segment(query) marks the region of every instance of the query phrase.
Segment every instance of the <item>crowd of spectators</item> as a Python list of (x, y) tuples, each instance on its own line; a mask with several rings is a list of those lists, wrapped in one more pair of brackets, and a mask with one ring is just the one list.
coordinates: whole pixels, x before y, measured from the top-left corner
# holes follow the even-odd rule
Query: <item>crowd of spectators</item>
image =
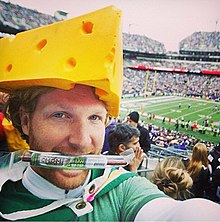
[[(208, 62), (188, 61), (153, 59), (147, 59), (143, 60), (137, 59), (132, 59), (124, 58), (124, 79), (123, 94), (124, 96), (131, 95), (142, 95), (145, 91), (145, 87), (146, 85), (146, 90), (155, 93), (161, 93), (166, 95), (177, 94), (185, 96), (186, 95), (197, 95), (201, 97), (206, 96), (214, 98), (220, 98), (220, 94), (219, 90), (220, 80), (219, 76), (215, 75), (205, 75), (196, 73), (197, 70), (220, 70), (220, 63)], [(194, 70), (195, 72), (194, 74), (183, 73), (157, 72), (156, 79), (155, 78), (155, 71), (149, 71), (147, 78), (147, 86), (146, 83), (146, 71), (142, 70), (129, 69), (133, 65), (141, 65), (149, 67), (181, 68), (183, 69)]]
[(181, 132), (174, 130), (167, 129), (163, 127), (159, 127), (155, 125), (151, 124), (145, 124), (145, 127), (149, 129), (150, 137), (153, 145), (154, 144), (164, 148), (172, 147), (175, 149), (184, 150), (188, 151), (192, 150), (195, 144), (199, 142), (203, 142), (207, 147), (208, 150), (212, 150), (214, 146), (214, 144), (210, 142), (205, 141), (201, 141), (193, 136), (192, 135)]
[[(189, 130), (186, 132), (182, 132), (178, 129), (181, 127), (186, 129), (185, 121), (184, 126), (182, 126), (183, 120), (185, 118), (179, 119), (177, 119), (179, 123), (179, 128), (173, 130), (168, 127), (155, 125), (147, 121), (154, 118), (155, 118), (155, 114), (149, 113), (143, 116), (148, 118), (145, 122), (140, 115), (140, 119), (138, 123), (140, 126), (145, 128), (149, 131), (150, 143), (158, 146), (164, 148), (172, 148), (181, 150), (186, 152), (182, 152), (187, 154), (188, 150), (190, 154), (192, 150), (196, 143), (201, 142), (205, 144), (208, 150), (212, 150), (214, 148), (215, 144), (211, 142), (199, 139), (193, 136), (190, 132), (195, 131), (200, 129), (198, 123), (195, 121), (189, 123)], [(114, 124), (125, 122), (128, 118), (126, 116), (123, 120), (120, 116), (114, 120)], [(175, 127), (176, 123), (174, 120), (173, 124)], [(196, 129), (195, 130), (194, 125), (196, 125)], [(166, 120), (169, 121), (169, 119)]]
[[(219, 52), (220, 50), (220, 32), (194, 32), (193, 34), (179, 42), (179, 50), (189, 50), (194, 51), (192, 50), (199, 51), (206, 51), (210, 52), (211, 51), (215, 51)], [(127, 33), (123, 33), (123, 46), (125, 50), (135, 51), (147, 53), (166, 53), (166, 49), (163, 43), (157, 41), (149, 38), (143, 35), (131, 34)]]
[(158, 59), (146, 58), (142, 60), (136, 59), (125, 59), (125, 64), (126, 66), (137, 65), (143, 65), (149, 67), (156, 67), (175, 68), (179, 68), (191, 70), (220, 70), (220, 63), (214, 62), (204, 62), (192, 61), (178, 60)]
[(146, 53), (160, 53), (158, 54), (165, 53), (166, 51), (165, 46), (164, 44), (160, 42), (147, 37), (148, 36), (134, 34), (124, 33), (123, 34), (123, 49), (131, 51), (141, 52)]
[(137, 96), (145, 94), (145, 89), (155, 94), (168, 95), (193, 96), (198, 96), (202, 98), (206, 98), (219, 99), (220, 97), (219, 84), (220, 86), (220, 80), (219, 76), (208, 75), (198, 74), (185, 74), (166, 72), (157, 72), (149, 71), (146, 79), (146, 72), (142, 70), (136, 70), (128, 68), (124, 68), (123, 96)]
[(220, 94), (219, 89), (220, 81), (219, 77), (215, 76), (204, 75), (192, 74), (187, 74), (187, 75), (175, 73), (174, 74), (165, 72), (160, 72), (158, 76), (155, 86), (155, 90), (169, 94), (177, 94), (185, 96), (198, 96), (204, 98), (209, 97), (220, 98)]
[(194, 32), (193, 34), (186, 38), (182, 40), (179, 44), (180, 51), (181, 50), (189, 50), (208, 51), (215, 51), (219, 52), (220, 50), (220, 32)]
[(20, 31), (27, 30), (50, 24), (59, 21), (56, 17), (38, 12), (38, 11), (25, 8), (15, 4), (13, 4), (6, 2), (0, 1), (0, 23), (4, 26), (8, 26), (12, 28), (16, 29)]

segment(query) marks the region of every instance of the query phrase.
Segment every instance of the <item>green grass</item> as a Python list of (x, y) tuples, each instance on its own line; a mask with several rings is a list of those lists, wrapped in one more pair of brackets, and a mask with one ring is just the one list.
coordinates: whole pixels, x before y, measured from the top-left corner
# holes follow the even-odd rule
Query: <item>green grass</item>
[[(207, 101), (202, 99), (182, 97), (169, 97), (165, 96), (163, 97), (149, 97), (145, 99), (143, 98), (137, 98), (123, 99), (121, 104), (121, 108), (120, 115), (123, 119), (130, 111), (136, 110), (143, 114), (140, 119), (145, 121), (145, 123), (151, 123), (156, 125), (162, 127), (173, 130), (175, 129), (175, 120), (184, 117), (185, 122), (189, 120), (193, 122), (197, 121), (199, 125), (203, 125), (203, 121), (208, 118), (210, 127), (210, 121), (214, 121), (215, 128), (220, 128), (220, 103), (212, 101)], [(208, 141), (214, 143), (218, 143), (220, 140), (220, 136), (213, 136), (213, 132), (206, 130), (206, 134), (202, 134), (197, 131), (195, 132), (190, 129), (188, 130), (179, 127), (179, 131), (187, 134), (192, 135), (198, 139)], [(156, 118), (150, 120), (146, 115), (150, 113), (156, 115)], [(165, 116), (167, 121), (163, 124), (161, 119)], [(172, 122), (168, 123), (168, 118), (171, 118)], [(218, 111), (213, 108), (217, 105)], [(188, 104), (190, 104), (192, 108), (188, 108)], [(181, 102), (181, 108), (178, 107)]]

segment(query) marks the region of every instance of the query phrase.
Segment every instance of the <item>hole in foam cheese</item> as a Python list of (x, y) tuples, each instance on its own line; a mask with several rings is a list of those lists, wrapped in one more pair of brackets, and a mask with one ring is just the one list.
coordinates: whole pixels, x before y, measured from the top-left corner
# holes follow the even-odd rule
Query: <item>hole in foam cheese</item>
[(84, 33), (88, 34), (92, 33), (93, 29), (93, 23), (91, 22), (83, 22), (82, 31), (83, 29)]
[(109, 73), (113, 73), (114, 76), (115, 72), (115, 65), (113, 61), (114, 61), (115, 55), (115, 48), (112, 48), (111, 50), (107, 55), (105, 59), (105, 63), (104, 64)]
[(9, 72), (11, 71), (13, 67), (12, 64), (10, 64), (6, 67), (6, 71)]
[(67, 69), (71, 69), (75, 67), (76, 65), (76, 60), (72, 57), (73, 58), (69, 58), (67, 61), (66, 66)]
[(106, 61), (110, 63), (113, 63), (115, 55), (115, 48), (112, 48), (108, 55), (106, 57)]
[(37, 50), (41, 51), (46, 45), (47, 44), (47, 40), (45, 39), (44, 39), (38, 43), (37, 46)]

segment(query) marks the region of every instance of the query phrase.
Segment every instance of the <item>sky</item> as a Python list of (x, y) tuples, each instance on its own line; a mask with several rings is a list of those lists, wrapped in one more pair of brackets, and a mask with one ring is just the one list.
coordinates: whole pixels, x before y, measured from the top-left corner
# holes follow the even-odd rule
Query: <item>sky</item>
[(10, 2), (27, 8), (34, 9), (40, 12), (52, 15), (59, 10), (64, 11), (68, 13), (68, 18), (72, 18), (107, 6), (113, 5), (122, 10), (122, 31), (127, 33), (145, 35), (148, 37), (163, 43), (168, 51), (178, 51), (178, 43), (185, 38), (197, 31), (203, 31), (207, 32), (220, 31), (220, 0), (3, 0), (6, 2)]

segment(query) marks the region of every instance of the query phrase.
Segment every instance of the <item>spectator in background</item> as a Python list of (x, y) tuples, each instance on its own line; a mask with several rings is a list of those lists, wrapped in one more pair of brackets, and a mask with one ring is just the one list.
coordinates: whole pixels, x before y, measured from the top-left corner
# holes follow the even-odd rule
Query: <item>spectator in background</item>
[(189, 189), (192, 185), (193, 183), (192, 179), (186, 170), (186, 169), (183, 163), (179, 158), (172, 156), (164, 158), (161, 162), (157, 164), (151, 178), (151, 181), (158, 186), (159, 189), (169, 196), (177, 200), (183, 200), (192, 197), (192, 194)]
[(216, 144), (214, 147), (214, 149), (213, 149), (209, 152), (208, 159), (212, 169), (211, 171), (213, 172), (219, 165), (220, 167), (220, 143)]
[(139, 120), (139, 113), (135, 111), (132, 111), (127, 117), (127, 118), (126, 122), (130, 125), (134, 127), (137, 127), (140, 132), (140, 141), (139, 139), (140, 146), (144, 151), (145, 154), (147, 154), (151, 147), (151, 142), (149, 132), (145, 127), (138, 124)]
[(175, 123), (175, 130), (178, 131), (179, 127), (179, 120), (177, 119)]
[(205, 144), (203, 143), (198, 143), (193, 147), (193, 151), (191, 156), (187, 165), (187, 169), (189, 173), (193, 180), (193, 185), (191, 190), (195, 197), (206, 198), (210, 199), (211, 193), (210, 174), (209, 167), (208, 154), (208, 150)]
[(130, 148), (134, 149), (135, 155), (135, 156), (129, 165), (124, 168), (135, 173), (137, 173), (138, 168), (141, 164), (144, 158), (143, 151), (140, 146), (139, 141), (140, 132), (139, 131), (136, 127), (133, 127), (126, 123), (120, 123), (116, 125), (115, 125), (110, 129), (108, 137), (109, 147), (110, 147), (109, 154), (114, 155), (118, 155), (123, 152)]
[(215, 145), (213, 150), (210, 151), (208, 157), (209, 163), (211, 167), (211, 183), (212, 191), (213, 197), (212, 195), (212, 200), (216, 202), (220, 202), (220, 192), (219, 194), (220, 188), (220, 143), (219, 143)]

